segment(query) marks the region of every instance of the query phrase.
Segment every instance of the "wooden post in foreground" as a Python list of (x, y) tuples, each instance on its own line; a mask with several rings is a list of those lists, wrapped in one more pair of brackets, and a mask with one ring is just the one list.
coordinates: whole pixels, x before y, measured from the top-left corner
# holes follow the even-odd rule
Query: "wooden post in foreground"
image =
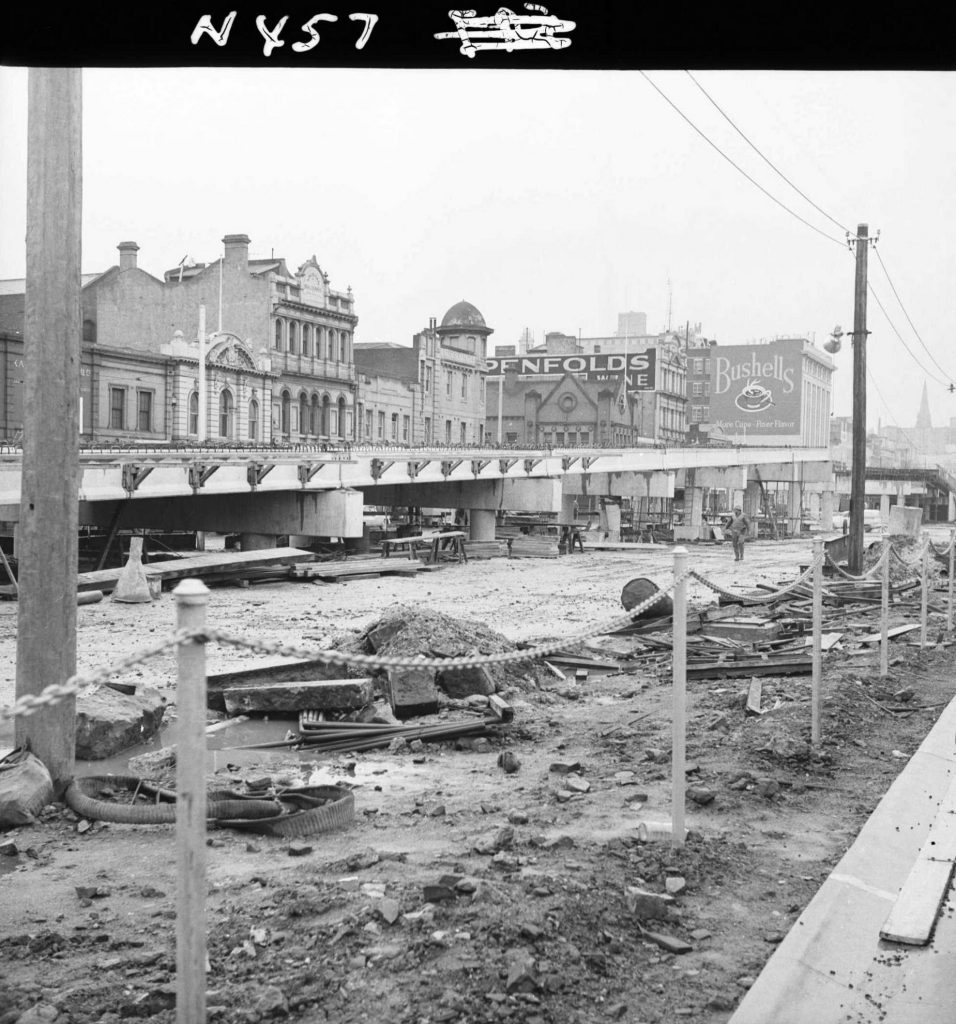
[(823, 546), (823, 537), (818, 537), (813, 539), (812, 556), (814, 561), (812, 623), (812, 677), (811, 700), (811, 746), (817, 748), (821, 740), (820, 719), (822, 659), (822, 614), (823, 568), (822, 562)]
[[(206, 1024), (206, 875), (205, 868), (206, 834), (206, 671), (205, 646), (201, 643), (185, 643), (178, 646), (177, 713), (177, 759), (176, 850), (177, 854), (176, 983), (177, 1024)], [(200, 580), (188, 579), (181, 582), (173, 592), (177, 603), (177, 629), (201, 630), (205, 627), (208, 589)]]
[(954, 556), (956, 556), (956, 529), (951, 529), (949, 555), (948, 588), (947, 617), (947, 630), (952, 633), (954, 620), (953, 611), (954, 589)]
[(884, 679), (888, 674), (888, 639), (889, 601), (889, 589), (890, 573), (889, 568), (891, 548), (891, 540), (887, 534), (884, 541), (884, 562), (882, 570), (881, 603), (881, 628), (880, 651), (880, 676)]
[[(78, 546), (78, 405), (81, 320), (81, 71), (76, 68), (30, 68), (28, 75), (28, 128), (22, 480), (18, 532), (19, 592), (16, 679), (16, 697), (38, 693), (51, 683), (63, 683), (75, 673)], [(16, 719), (15, 744), (28, 747), (48, 767), (58, 796), (73, 774), (75, 750), (75, 700), (72, 696), (29, 716)]]
[[(685, 801), (686, 697), (686, 638), (687, 616), (687, 582), (684, 578), (675, 586), (673, 602), (673, 654), (672, 765), (672, 843), (675, 848), (683, 847), (685, 840)], [(687, 568), (688, 553), (685, 547), (679, 546), (674, 548), (674, 579), (680, 578)]]
[(920, 633), (920, 649), (925, 649), (927, 642), (928, 612), (929, 538), (924, 533), (924, 543), (922, 555), (921, 606)]

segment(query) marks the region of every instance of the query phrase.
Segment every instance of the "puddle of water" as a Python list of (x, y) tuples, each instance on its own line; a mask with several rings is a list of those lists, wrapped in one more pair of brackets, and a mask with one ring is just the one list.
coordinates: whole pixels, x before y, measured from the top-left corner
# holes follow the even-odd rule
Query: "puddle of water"
[[(297, 721), (293, 719), (249, 719), (206, 736), (207, 770), (211, 774), (230, 765), (242, 767), (275, 764), (297, 758), (308, 761), (307, 750), (301, 758), (299, 753), (288, 748), (237, 750), (228, 748), (256, 743), (267, 743), (283, 740), (289, 731), (297, 732)], [(129, 759), (147, 753), (153, 753), (177, 743), (177, 721), (160, 728), (158, 733), (147, 742), (125, 750), (108, 758), (99, 760), (76, 760), (76, 776), (115, 774), (119, 775), (130, 774)]]

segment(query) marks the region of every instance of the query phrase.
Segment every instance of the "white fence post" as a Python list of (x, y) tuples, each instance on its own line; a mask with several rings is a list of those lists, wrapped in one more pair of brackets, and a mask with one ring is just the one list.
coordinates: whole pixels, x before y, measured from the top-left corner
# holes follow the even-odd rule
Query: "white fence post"
[(818, 537), (813, 539), (812, 555), (814, 563), (813, 580), (812, 637), (812, 677), (811, 700), (811, 745), (815, 748), (820, 744), (820, 715), (822, 652), (822, 635), (823, 553), (823, 538)]
[(881, 628), (880, 651), (880, 677), (885, 678), (888, 674), (888, 648), (889, 594), (891, 542), (890, 537), (886, 535), (884, 542), (881, 594)]
[(685, 798), (686, 778), (685, 773), (686, 725), (686, 638), (687, 616), (687, 580), (682, 578), (687, 568), (688, 554), (686, 547), (679, 546), (674, 548), (674, 575), (677, 582), (674, 590), (673, 613), (672, 760), (672, 843), (674, 848), (683, 847), (685, 840)]
[[(206, 834), (206, 762), (205, 729), (207, 710), (205, 644), (186, 641), (178, 646), (177, 713), (177, 762), (176, 845), (177, 854), (176, 983), (176, 1024), (206, 1024), (206, 873), (205, 868)], [(177, 629), (182, 630), (201, 630), (205, 628), (209, 590), (200, 580), (186, 579), (173, 591), (177, 606)]]

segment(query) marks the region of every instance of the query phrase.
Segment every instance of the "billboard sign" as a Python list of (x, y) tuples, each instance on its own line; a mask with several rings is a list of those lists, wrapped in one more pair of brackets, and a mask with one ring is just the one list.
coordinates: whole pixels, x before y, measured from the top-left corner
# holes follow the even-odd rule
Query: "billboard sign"
[(656, 351), (649, 351), (625, 355), (621, 353), (602, 353), (567, 355), (531, 355), (495, 357), (486, 359), (486, 371), (492, 375), (501, 375), (509, 371), (529, 376), (549, 376), (569, 373), (584, 376), (589, 380), (600, 381), (620, 381), (626, 371), (629, 391), (651, 391), (655, 390)]
[(714, 350), (711, 359), (710, 425), (725, 434), (734, 436), (799, 434), (801, 430), (800, 415), (801, 411), (803, 340), (788, 339), (755, 346), (722, 346)]

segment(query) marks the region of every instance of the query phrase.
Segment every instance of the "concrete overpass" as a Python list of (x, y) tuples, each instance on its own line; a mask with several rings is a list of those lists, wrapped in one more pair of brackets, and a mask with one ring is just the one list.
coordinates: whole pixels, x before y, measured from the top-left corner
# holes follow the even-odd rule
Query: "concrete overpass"
[[(761, 482), (785, 481), (797, 510), (806, 490), (821, 494), (821, 508), (833, 512), (833, 475), (828, 449), (780, 448), (592, 448), (547, 449), (381, 447), (338, 451), (269, 449), (127, 449), (79, 453), (80, 525), (107, 528), (153, 528), (239, 533), (248, 547), (272, 545), (276, 536), (361, 537), (363, 505), (463, 508), (470, 511), (471, 536), (476, 540), (493, 539), (496, 511), (517, 510), (557, 513), (560, 521), (570, 521), (574, 504), (582, 495), (673, 498), (675, 485), (684, 486), (687, 514), (677, 539), (692, 539), (701, 533), (703, 488), (718, 487), (735, 492), (732, 499), (755, 511)], [(0, 519), (9, 534), (21, 518), (21, 453), (0, 453)]]

